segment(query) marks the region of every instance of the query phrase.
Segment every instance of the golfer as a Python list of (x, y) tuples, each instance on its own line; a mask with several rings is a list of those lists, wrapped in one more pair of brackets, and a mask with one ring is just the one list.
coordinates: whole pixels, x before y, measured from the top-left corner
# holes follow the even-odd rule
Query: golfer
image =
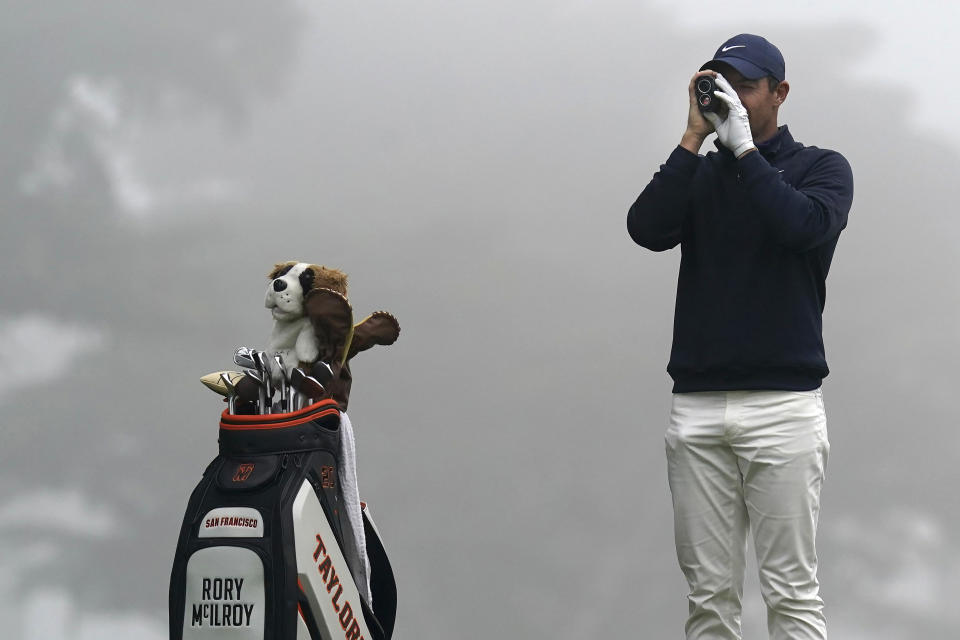
[[(840, 153), (798, 143), (786, 126), (778, 126), (778, 111), (790, 92), (781, 51), (761, 36), (742, 34), (726, 40), (690, 82), (687, 126), (680, 142), (628, 211), (628, 232), (636, 243), (655, 252), (681, 247), (672, 347), (668, 370), (674, 382), (671, 415), (665, 438), (678, 561), (689, 584), (687, 639), (715, 640), (741, 638), (741, 599), (748, 528), (754, 540), (771, 640), (826, 639), (826, 625), (819, 590), (815, 541), (824, 471), (829, 450), (821, 381), (828, 373), (822, 337), (825, 282), (841, 230), (845, 228), (853, 194), (852, 169)], [(695, 81), (707, 74), (715, 79), (721, 112), (701, 114), (696, 98)], [(702, 143), (716, 131), (716, 150), (698, 156)]]

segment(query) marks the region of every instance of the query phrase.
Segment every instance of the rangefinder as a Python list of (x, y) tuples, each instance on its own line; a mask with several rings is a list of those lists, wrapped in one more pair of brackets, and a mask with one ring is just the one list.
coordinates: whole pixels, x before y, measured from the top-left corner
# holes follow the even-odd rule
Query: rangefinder
[(713, 76), (705, 75), (697, 78), (695, 85), (695, 94), (700, 112), (710, 112), (719, 113), (722, 102), (713, 94), (717, 89), (717, 85)]

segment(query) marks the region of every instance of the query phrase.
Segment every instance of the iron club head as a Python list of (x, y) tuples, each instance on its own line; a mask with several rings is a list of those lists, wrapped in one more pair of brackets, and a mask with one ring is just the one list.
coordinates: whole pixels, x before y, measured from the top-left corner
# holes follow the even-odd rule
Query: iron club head
[(237, 392), (237, 404), (249, 405), (251, 404), (256, 405), (256, 410), (259, 411), (259, 405), (262, 388), (259, 380), (250, 374), (250, 372), (246, 372), (244, 375), (234, 382)]
[(306, 376), (301, 384), (300, 389), (301, 393), (306, 397), (315, 400), (321, 398), (326, 394), (326, 390), (322, 384), (315, 378), (311, 376)]
[(222, 372), (219, 376), (227, 391), (228, 405), (229, 414), (235, 414), (235, 400), (237, 396), (237, 390), (234, 382), (231, 378), (230, 374), (236, 372)]
[(271, 407), (272, 397), (273, 393), (270, 379), (269, 358), (266, 358), (264, 352), (252, 351), (251, 356), (262, 381), (261, 390), (261, 399), (260, 406), (261, 414), (268, 414), (272, 412)]
[(252, 356), (252, 350), (247, 347), (241, 347), (236, 350), (234, 357), (234, 362), (239, 366), (245, 368), (256, 368)]
[(304, 397), (301, 391), (301, 387), (303, 380), (307, 377), (303, 369), (296, 367), (291, 372), (289, 381), (292, 392), (294, 404), (294, 410), (302, 409)]
[(295, 389), (299, 390), (301, 384), (303, 380), (307, 377), (305, 373), (301, 368), (297, 367), (292, 370), (289, 381), (291, 386)]
[(323, 385), (326, 385), (334, 376), (332, 369), (328, 363), (322, 361), (318, 361), (311, 367), (310, 376), (314, 378)]

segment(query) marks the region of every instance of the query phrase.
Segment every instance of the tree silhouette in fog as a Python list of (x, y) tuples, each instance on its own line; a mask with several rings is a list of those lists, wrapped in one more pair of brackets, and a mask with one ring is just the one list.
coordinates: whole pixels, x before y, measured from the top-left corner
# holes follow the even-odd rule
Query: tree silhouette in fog
[[(1, 319), (35, 313), (98, 329), (113, 337), (114, 348), (84, 362), (83, 373), (73, 370), (58, 393), (59, 402), (47, 403), (29, 392), (6, 397), (0, 464), (6, 469), (0, 502), (39, 486), (73, 487), (126, 514), (125, 534), (103, 541), (71, 537), (68, 531), (7, 528), (2, 542), (17, 550), (39, 539), (73, 550), (57, 562), (59, 584), (101, 606), (156, 605), (154, 594), (144, 595), (133, 573), (116, 570), (116, 559), (144, 553), (142, 531), (156, 526), (155, 513), (139, 511), (130, 493), (145, 497), (142, 487), (163, 481), (163, 469), (153, 479), (145, 477), (142, 462), (119, 461), (108, 451), (120, 431), (139, 429), (122, 416), (111, 394), (120, 380), (102, 380), (101, 371), (121, 371), (127, 358), (146, 364), (145, 342), (157, 338), (165, 341), (188, 332), (176, 321), (192, 322), (167, 295), (164, 284), (186, 280), (188, 269), (171, 256), (214, 237), (203, 221), (146, 237), (124, 223), (113, 194), (108, 160), (100, 147), (98, 121), (77, 109), (78, 98), (89, 101), (91, 110), (113, 124), (187, 122), (206, 116), (239, 130), (253, 107), (280, 91), (295, 61), (304, 18), (293, 1), (210, 0), (170, 3), (139, 0), (77, 2), (73, 0), (0, 0), (0, 77), (3, 87), (0, 101), (0, 209), (3, 219), (0, 247), (4, 277), (0, 281)], [(50, 583), (41, 571), (8, 576), (15, 593), (28, 594), (33, 585)], [(110, 584), (90, 584), (90, 566), (117, 571)], [(79, 404), (66, 400), (73, 391), (82, 394)]]
[[(5, 206), (22, 199), (21, 178), (29, 171), (37, 153), (54, 128), (58, 113), (69, 100), (71, 85), (80, 77), (112, 87), (124, 118), (192, 117), (206, 110), (234, 120), (241, 119), (256, 98), (276, 93), (294, 54), (300, 29), (299, 13), (292, 2), (258, 2), (254, 0), (198, 0), (188, 3), (159, 5), (148, 0), (83, 2), (52, 0), (40, 3), (27, 0), (0, 1), (0, 74), (5, 88), (0, 113), (0, 138), (5, 143), (0, 159), (0, 190)], [(66, 160), (79, 177), (72, 185), (72, 190), (95, 192), (92, 201), (104, 196), (104, 174), (83, 131), (71, 131), (65, 146)]]

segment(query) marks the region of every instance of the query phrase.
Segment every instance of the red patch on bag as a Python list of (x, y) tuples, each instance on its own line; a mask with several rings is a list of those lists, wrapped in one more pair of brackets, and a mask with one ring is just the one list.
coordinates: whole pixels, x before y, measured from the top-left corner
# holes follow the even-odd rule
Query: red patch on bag
[(243, 463), (239, 465), (232, 479), (233, 482), (242, 482), (247, 480), (250, 476), (255, 468), (255, 464), (251, 463)]
[(335, 468), (331, 466), (324, 466), (321, 468), (322, 484), (323, 489), (331, 489), (335, 488), (335, 475), (334, 477)]

